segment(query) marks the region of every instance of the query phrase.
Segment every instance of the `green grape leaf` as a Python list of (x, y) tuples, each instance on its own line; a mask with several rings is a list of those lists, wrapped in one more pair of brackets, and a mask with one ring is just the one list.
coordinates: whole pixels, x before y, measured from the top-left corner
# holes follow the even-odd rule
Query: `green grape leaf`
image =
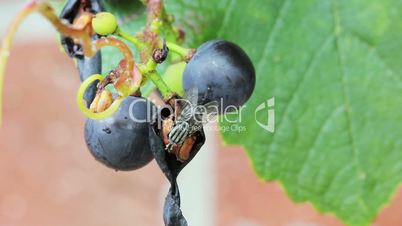
[[(395, 0), (378, 1), (374, 0), (309, 0), (199, 1), (178, 0), (166, 3), (169, 9), (179, 13), (177, 23), (188, 29), (191, 44), (198, 44), (211, 38), (221, 38), (236, 42), (251, 56), (258, 74), (255, 92), (242, 111), (241, 122), (224, 122), (220, 125), (227, 130), (223, 135), (226, 144), (243, 144), (258, 176), (267, 181), (278, 180), (295, 202), (311, 202), (320, 212), (332, 212), (348, 225), (369, 225), (382, 207), (387, 204), (402, 180), (402, 91), (402, 23), (400, 19), (402, 12), (402, 2)], [(274, 97), (275, 118), (269, 118), (276, 123), (273, 134), (262, 127), (268, 123), (267, 117), (269, 108), (266, 101)]]

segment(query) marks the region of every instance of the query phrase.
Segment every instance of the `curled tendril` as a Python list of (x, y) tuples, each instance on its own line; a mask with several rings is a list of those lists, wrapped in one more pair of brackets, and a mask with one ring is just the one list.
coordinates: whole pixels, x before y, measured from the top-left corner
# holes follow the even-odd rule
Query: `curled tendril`
[(135, 63), (133, 55), (131, 51), (127, 45), (122, 41), (118, 39), (111, 37), (104, 37), (96, 41), (95, 46), (96, 50), (100, 50), (102, 47), (109, 46), (117, 48), (123, 54), (125, 65), (124, 71), (114, 83), (114, 86), (121, 96), (126, 97), (130, 95), (136, 91), (140, 87), (142, 80), (142, 76), (138, 73), (134, 73), (135, 69)]
[(117, 111), (122, 102), (125, 98), (138, 90), (141, 84), (142, 77), (140, 73), (135, 73), (135, 64), (133, 55), (128, 46), (123, 42), (115, 38), (109, 37), (104, 37), (97, 40), (95, 43), (94, 47), (96, 51), (101, 49), (102, 47), (109, 46), (114, 47), (120, 50), (124, 57), (124, 71), (114, 83), (114, 86), (118, 92), (119, 96), (115, 99), (109, 108), (102, 112), (96, 113), (87, 108), (87, 104), (84, 100), (83, 97), (86, 90), (90, 84), (97, 80), (101, 81), (105, 78), (101, 75), (97, 74), (92, 76), (88, 78), (83, 82), (78, 90), (77, 95), (77, 103), (80, 110), (89, 118), (93, 119), (98, 120), (106, 118), (110, 116), (116, 111)]
[(92, 119), (99, 120), (106, 118), (110, 116), (116, 111), (117, 111), (119, 107), (124, 99), (124, 97), (120, 96), (117, 97), (113, 102), (109, 108), (102, 112), (97, 113), (93, 112), (88, 108), (87, 109), (87, 104), (85, 100), (83, 99), (84, 95), (85, 92), (89, 85), (91, 85), (94, 81), (98, 80), (101, 81), (105, 78), (103, 76), (99, 74), (95, 74), (87, 78), (80, 86), (77, 93), (77, 104), (79, 108), (84, 114), (87, 117)]

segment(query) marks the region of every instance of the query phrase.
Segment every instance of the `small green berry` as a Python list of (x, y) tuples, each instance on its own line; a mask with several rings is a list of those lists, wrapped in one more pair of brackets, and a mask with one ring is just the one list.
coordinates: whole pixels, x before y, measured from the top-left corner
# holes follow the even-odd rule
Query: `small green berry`
[(92, 26), (95, 32), (100, 35), (108, 35), (112, 34), (116, 31), (118, 26), (117, 23), (116, 19), (114, 15), (108, 12), (103, 12), (96, 14), (92, 21)]

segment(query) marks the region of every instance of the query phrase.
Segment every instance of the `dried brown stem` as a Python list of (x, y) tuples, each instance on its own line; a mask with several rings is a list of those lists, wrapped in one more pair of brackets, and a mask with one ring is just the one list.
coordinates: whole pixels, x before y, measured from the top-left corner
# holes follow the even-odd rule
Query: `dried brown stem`
[(122, 41), (118, 39), (110, 37), (106, 37), (108, 38), (102, 38), (97, 40), (95, 45), (97, 50), (98, 50), (105, 46), (111, 46), (119, 49), (122, 54), (123, 54), (124, 58), (124, 63), (123, 67), (125, 68), (123, 73), (120, 74), (118, 79), (116, 80), (114, 84), (117, 89), (122, 83), (131, 78), (137, 87), (141, 84), (141, 78), (134, 78), (134, 68), (135, 66), (134, 57), (131, 51), (127, 45)]
[(163, 8), (163, 0), (148, 0), (146, 3), (148, 10), (147, 22), (147, 26), (150, 26), (152, 22), (156, 19), (161, 19), (161, 16)]

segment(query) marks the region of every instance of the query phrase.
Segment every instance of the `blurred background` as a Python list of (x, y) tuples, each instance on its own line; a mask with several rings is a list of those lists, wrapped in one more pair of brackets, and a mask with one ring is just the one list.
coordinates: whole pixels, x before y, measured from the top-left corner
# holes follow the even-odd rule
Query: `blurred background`
[[(127, 226), (131, 225), (144, 226), (162, 226), (162, 207), (169, 185), (154, 161), (140, 170), (130, 172), (116, 172), (96, 162), (87, 150), (83, 137), (84, 116), (80, 113), (75, 103), (75, 94), (79, 84), (78, 73), (71, 59), (61, 52), (56, 39), (57, 35), (50, 25), (41, 17), (34, 15), (19, 30), (11, 55), (6, 74), (3, 124), (0, 130), (0, 226)], [(224, 147), (217, 131), (207, 131), (207, 143), (196, 157), (183, 172), (179, 178), (182, 195), (183, 212), (191, 226), (338, 226), (343, 225), (332, 215), (321, 215), (309, 204), (295, 204), (291, 201), (278, 183), (264, 183), (256, 177), (243, 150), (239, 147)], [(381, 213), (375, 221), (375, 226), (400, 226), (402, 221), (402, 192), (399, 192), (390, 204)], [(22, 0), (0, 0), (0, 34), (3, 35), (12, 17), (23, 4)]]

